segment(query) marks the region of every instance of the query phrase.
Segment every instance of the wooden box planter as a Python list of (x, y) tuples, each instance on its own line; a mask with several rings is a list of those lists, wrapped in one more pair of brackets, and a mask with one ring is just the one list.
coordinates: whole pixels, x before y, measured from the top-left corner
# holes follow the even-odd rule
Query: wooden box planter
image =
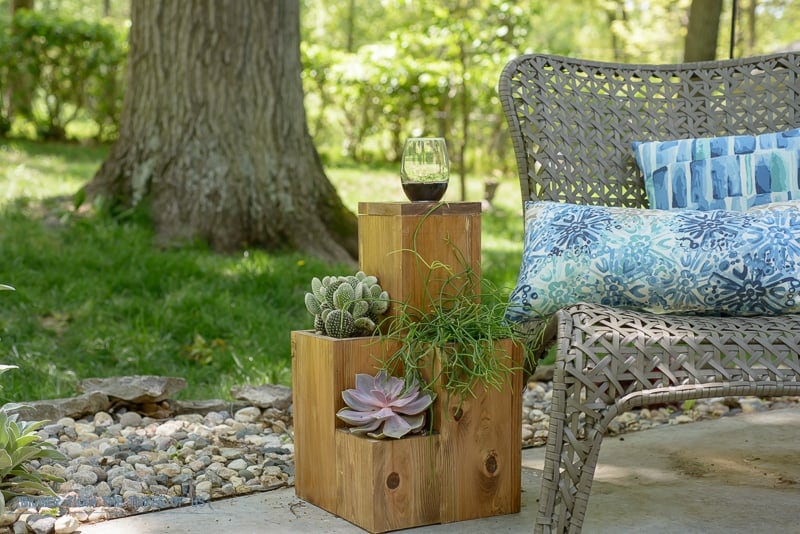
[[(377, 277), (382, 287), (393, 299), (397, 299), (419, 308), (424, 308), (429, 295), (438, 295), (441, 287), (440, 273), (430, 277), (428, 270), (421, 268), (426, 264), (437, 262), (447, 265), (470, 269), (476, 276), (480, 277), (481, 243), (481, 204), (477, 202), (465, 202), (440, 204), (423, 202), (410, 203), (391, 202), (363, 203), (359, 204), (359, 255), (360, 269)], [(387, 315), (393, 315), (397, 311), (393, 305)]]
[(335, 429), (346, 425), (335, 416), (337, 411), (345, 406), (340, 392), (355, 386), (355, 374), (360, 373), (375, 374), (389, 347), (379, 339), (362, 337), (339, 339), (318, 335), (311, 331), (293, 331), (291, 335), (295, 466), (295, 486), (297, 496), (335, 514), (337, 507), (337, 475), (335, 457)]
[(344, 406), (340, 392), (355, 387), (355, 373), (376, 374), (382, 359), (394, 352), (389, 343), (379, 338), (359, 338), (337, 339), (317, 335), (309, 331), (294, 331), (292, 335), (294, 409), (295, 485), (296, 495), (373, 533), (519, 512), (521, 485), (521, 395), (522, 389), (521, 348), (508, 340), (497, 341), (499, 357), (511, 358), (509, 365), (519, 369), (509, 376), (501, 392), (493, 388), (476, 391), (476, 398), (466, 399), (459, 408), (457, 400), (440, 393), (433, 405), (434, 431), (432, 435), (407, 437), (399, 440), (376, 440), (351, 434), (334, 414)]

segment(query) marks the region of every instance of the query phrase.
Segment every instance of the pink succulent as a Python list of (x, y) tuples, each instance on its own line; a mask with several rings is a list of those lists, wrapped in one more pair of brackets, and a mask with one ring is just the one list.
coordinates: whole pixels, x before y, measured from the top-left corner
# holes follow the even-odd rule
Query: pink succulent
[(374, 377), (367, 374), (356, 374), (356, 388), (343, 391), (342, 398), (349, 408), (343, 408), (336, 414), (340, 419), (354, 427), (350, 429), (352, 433), (366, 434), (371, 437), (380, 439), (385, 437), (400, 438), (410, 432), (418, 431), (424, 425), (425, 411), (433, 401), (430, 394), (420, 392), (419, 384), (415, 382), (406, 388), (402, 379), (388, 375), (384, 369)]

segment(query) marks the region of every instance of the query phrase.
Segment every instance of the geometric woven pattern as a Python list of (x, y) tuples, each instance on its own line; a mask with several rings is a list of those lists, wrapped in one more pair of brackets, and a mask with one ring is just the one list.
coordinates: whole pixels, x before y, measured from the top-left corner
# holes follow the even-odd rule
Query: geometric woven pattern
[[(632, 156), (631, 141), (754, 134), (800, 127), (800, 52), (746, 59), (665, 66), (619, 65), (544, 55), (526, 55), (511, 61), (500, 76), (499, 91), (513, 141), (523, 200), (547, 200), (595, 205), (647, 207), (642, 175)], [(560, 310), (543, 325), (545, 337), (557, 344), (556, 365), (537, 532), (580, 532), (603, 435), (613, 417), (635, 407), (700, 398), (733, 395), (800, 395), (800, 315), (739, 318), (682, 317), (629, 311), (592, 304), (577, 304)]]

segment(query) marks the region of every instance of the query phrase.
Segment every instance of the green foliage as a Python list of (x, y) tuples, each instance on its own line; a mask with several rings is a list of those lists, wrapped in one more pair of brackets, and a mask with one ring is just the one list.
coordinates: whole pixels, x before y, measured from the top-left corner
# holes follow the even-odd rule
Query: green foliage
[[(615, 0), (572, 0), (560, 2), (541, 0), (435, 0), (431, 1), (405, 0), (331, 2), (304, 0), (302, 52), (307, 113), (316, 145), (329, 163), (349, 159), (362, 162), (396, 161), (405, 137), (428, 134), (447, 138), (455, 172), (494, 172), (514, 173), (512, 153), (495, 90), (500, 72), (508, 58), (532, 51), (610, 61), (670, 63), (681, 62), (690, 0), (654, 0), (644, 3)], [(775, 51), (797, 40), (794, 32), (800, 11), (800, 3), (790, 0), (759, 0), (751, 31), (750, 12), (739, 10), (737, 57)], [(730, 32), (730, 2), (723, 9), (717, 57), (726, 58)]]
[[(404, 301), (395, 303), (397, 310), (382, 329), (388, 339), (398, 342), (400, 348), (385, 361), (384, 369), (404, 369), (406, 383), (420, 382), (425, 390), (432, 391), (435, 385), (440, 385), (449, 396), (454, 395), (460, 400), (475, 396), (475, 388), (479, 385), (500, 390), (513, 369), (505, 358), (497, 357), (497, 347), (493, 341), (503, 339), (520, 340), (519, 333), (504, 319), (508, 304), (507, 299), (490, 281), (481, 278), (468, 264), (460, 251), (451, 243), (459, 265), (453, 266), (436, 261), (428, 263), (413, 249), (407, 252), (414, 254), (418, 269), (425, 274), (424, 293), (420, 307)], [(437, 293), (431, 293), (431, 287), (439, 287)]]
[[(28, 464), (33, 460), (48, 459), (62, 460), (66, 458), (50, 443), (43, 441), (35, 432), (45, 422), (24, 422), (18, 423), (16, 414), (10, 416), (0, 408), (0, 515), (4, 513), (6, 501), (16, 496), (36, 494), (54, 494), (52, 488), (46, 485), (44, 481), (63, 482), (61, 478), (31, 470)], [(0, 375), (18, 367), (13, 365), (0, 365)], [(0, 289), (14, 289), (9, 286), (0, 286)]]
[(21, 117), (34, 123), (39, 137), (45, 139), (65, 139), (67, 125), (79, 118), (89, 118), (97, 124), (97, 138), (104, 139), (115, 132), (120, 114), (123, 91), (122, 84), (126, 54), (125, 37), (112, 26), (103, 22), (92, 22), (36, 11), (22, 10), (15, 15), (10, 27), (1, 29), (3, 36), (0, 42), (0, 57), (12, 59), (4, 70), (0, 70), (0, 86), (11, 88), (13, 110)]
[[(436, 383), (441, 382), (448, 394), (463, 399), (474, 395), (475, 387), (479, 385), (501, 389), (511, 369), (503, 359), (497, 357), (497, 348), (491, 341), (505, 338), (518, 339), (518, 335), (504, 319), (507, 304), (490, 282), (483, 280), (482, 289), (475, 288), (472, 283), (462, 286), (452, 296), (444, 293), (427, 308), (419, 308), (400, 302), (398, 315), (389, 322), (387, 336), (400, 343), (400, 349), (386, 361), (386, 368), (403, 367), (407, 382), (418, 380), (430, 391)], [(445, 288), (474, 278), (474, 273), (467, 271), (456, 273), (445, 265), (432, 265), (432, 272), (444, 269), (449, 273)], [(433, 366), (435, 352), (438, 356), (441, 366)], [(423, 380), (426, 373), (430, 376), (428, 381)]]
[(28, 465), (30, 461), (43, 459), (64, 460), (65, 458), (51, 443), (44, 441), (36, 434), (36, 430), (42, 426), (45, 422), (22, 422), (18, 423), (16, 415), (10, 416), (4, 411), (0, 409), (0, 490), (2, 490), (2, 502), (0, 502), (0, 512), (4, 512), (5, 502), (16, 496), (38, 494), (54, 495), (53, 490), (45, 482), (63, 482), (63, 479), (33, 470)]
[[(302, 46), (308, 114), (318, 149), (332, 162), (344, 157), (357, 161), (397, 161), (405, 138), (412, 135), (434, 135), (448, 138), (452, 153), (469, 149), (468, 168), (513, 168), (513, 160), (497, 155), (505, 153), (506, 137), (495, 89), (502, 63), (523, 47), (528, 34), (527, 19), (538, 2), (530, 1), (514, 6), (498, 0), (484, 0), (469, 8), (450, 2), (415, 3), (384, 2), (378, 14), (375, 4), (370, 9), (376, 20), (392, 20), (392, 26), (369, 43), (362, 34), (354, 41), (361, 45), (342, 50), (330, 46), (342, 30), (323, 25), (327, 33), (322, 36), (319, 19)], [(336, 13), (359, 19), (359, 14), (339, 9), (327, 12), (327, 18)], [(460, 170), (462, 158), (454, 158), (454, 167)], [(343, 43), (353, 40), (339, 37)]]

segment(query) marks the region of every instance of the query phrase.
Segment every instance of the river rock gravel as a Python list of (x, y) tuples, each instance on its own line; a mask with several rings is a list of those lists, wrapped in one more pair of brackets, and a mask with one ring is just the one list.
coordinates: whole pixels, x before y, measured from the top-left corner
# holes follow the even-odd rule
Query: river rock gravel
[(234, 413), (218, 412), (179, 415), (166, 420), (157, 420), (131, 412), (112, 415), (103, 411), (83, 419), (62, 418), (41, 428), (38, 435), (55, 446), (67, 457), (66, 461), (45, 460), (32, 462), (30, 466), (39, 472), (63, 478), (65, 482), (52, 484), (57, 496), (18, 497), (7, 503), (6, 512), (0, 519), (0, 534), (16, 532), (34, 532), (68, 534), (77, 530), (82, 522), (92, 522), (171, 507), (205, 504), (215, 499), (274, 489), (293, 484), (294, 476), (290, 410), (263, 409), (243, 407)]
[[(63, 483), (52, 484), (57, 496), (18, 497), (7, 503), (5, 514), (0, 515), (0, 534), (23, 532), (68, 534), (79, 529), (82, 523), (94, 522), (177, 506), (203, 506), (213, 500), (294, 485), (294, 473), (291, 407), (284, 409), (245, 406), (233, 412), (221, 411), (178, 415), (168, 419), (157, 420), (134, 412), (110, 413), (102, 411), (80, 419), (62, 418), (41, 428), (38, 435), (57, 446), (67, 461), (42, 460), (31, 464), (37, 471), (66, 479)], [(608, 431), (610, 435), (776, 408), (800, 402), (800, 398), (731, 398), (710, 399), (642, 409), (622, 414), (613, 420)], [(522, 396), (522, 448), (542, 446), (546, 439), (552, 395), (552, 382), (544, 380), (529, 380)]]

